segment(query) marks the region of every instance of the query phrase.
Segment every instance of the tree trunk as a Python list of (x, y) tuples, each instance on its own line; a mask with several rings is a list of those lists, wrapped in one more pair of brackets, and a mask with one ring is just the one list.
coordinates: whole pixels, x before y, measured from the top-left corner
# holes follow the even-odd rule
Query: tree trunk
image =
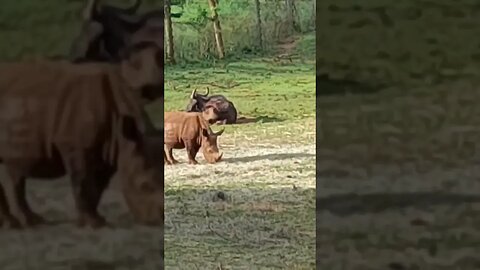
[(165, 17), (164, 19), (165, 29), (167, 48), (167, 61), (171, 64), (175, 64), (174, 45), (173, 36), (173, 32), (171, 16), (171, 1), (169, 0), (164, 0), (164, 13)]
[(257, 26), (258, 44), (260, 49), (263, 50), (263, 35), (262, 26), (261, 15), (260, 2), (259, 0), (255, 0), (256, 14)]
[(294, 11), (294, 5), (293, 0), (285, 0), (286, 19), (287, 23), (287, 35), (289, 36), (293, 34), (294, 26), (295, 28)]
[(217, 6), (217, 1), (215, 0), (208, 0), (209, 5), (212, 13), (212, 17), (211, 19), (213, 23), (214, 32), (215, 36), (217, 50), (219, 58), (222, 59), (225, 57), (224, 44), (222, 35), (220, 22), (218, 16), (218, 14), (216, 10)]

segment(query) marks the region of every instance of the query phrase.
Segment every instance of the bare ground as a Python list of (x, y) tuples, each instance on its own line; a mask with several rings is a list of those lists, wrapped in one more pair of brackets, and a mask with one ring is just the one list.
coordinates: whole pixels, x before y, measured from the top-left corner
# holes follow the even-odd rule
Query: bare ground
[[(165, 264), (167, 269), (314, 269), (315, 237), (314, 223), (315, 163), (314, 124), (311, 120), (306, 123), (285, 124), (283, 128), (277, 123), (263, 126), (250, 134), (244, 131), (226, 131), (220, 143), (225, 153), (223, 162), (212, 165), (205, 164), (201, 153), (196, 159), (204, 164), (195, 166), (187, 164), (185, 150), (174, 151), (175, 157), (184, 163), (165, 167), (166, 203), (165, 244), (166, 259)], [(291, 131), (300, 130), (298, 126), (303, 126), (304, 131), (301, 136), (297, 136)], [(275, 134), (276, 138), (269, 137), (270, 133)]]
[(409, 95), (397, 91), (361, 96), (347, 96), (317, 99), (317, 107), (320, 117), (317, 172), (317, 267), (324, 269), (417, 269), (425, 270), (460, 269), (480, 269), (480, 263), (480, 200), (479, 131), (478, 127), (480, 111), (477, 105), (478, 89), (477, 84), (462, 81), (439, 86), (434, 89), (423, 88), (410, 90)]
[[(72, 193), (68, 179), (64, 178), (54, 181), (28, 181), (27, 188), (33, 209), (46, 218), (50, 224), (27, 230), (19, 231), (0, 229), (0, 244), (2, 248), (0, 255), (0, 270), (31, 270), (50, 269), (54, 270), (73, 269), (78, 270), (141, 269), (156, 270), (160, 269), (161, 262), (160, 255), (161, 249), (160, 245), (162, 237), (161, 230), (134, 225), (131, 217), (128, 212), (122, 196), (114, 183), (102, 199), (100, 210), (114, 227), (99, 230), (83, 229), (77, 228), (73, 223), (75, 216)], [(2, 165), (2, 180), (6, 178)]]

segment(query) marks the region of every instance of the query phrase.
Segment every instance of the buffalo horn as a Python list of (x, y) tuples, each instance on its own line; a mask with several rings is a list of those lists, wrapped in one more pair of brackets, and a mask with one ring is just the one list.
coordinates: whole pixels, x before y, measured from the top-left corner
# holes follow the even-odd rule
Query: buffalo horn
[(209, 94), (209, 87), (206, 87), (206, 94), (201, 95), (204, 97), (207, 97)]
[(95, 10), (98, 3), (98, 0), (87, 0), (87, 4), (83, 11), (83, 12), (82, 16), (85, 21), (91, 20), (92, 19), (94, 10)]
[(192, 92), (190, 96), (191, 99), (194, 99), (195, 98), (197, 89), (195, 88)]

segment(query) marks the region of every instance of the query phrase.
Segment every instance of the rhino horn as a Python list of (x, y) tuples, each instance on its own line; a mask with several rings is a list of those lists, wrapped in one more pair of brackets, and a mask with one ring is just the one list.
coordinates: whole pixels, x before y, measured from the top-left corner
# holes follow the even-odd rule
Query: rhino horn
[(214, 134), (214, 135), (219, 136), (221, 136), (225, 130), (225, 128), (223, 128), (223, 129), (215, 133)]

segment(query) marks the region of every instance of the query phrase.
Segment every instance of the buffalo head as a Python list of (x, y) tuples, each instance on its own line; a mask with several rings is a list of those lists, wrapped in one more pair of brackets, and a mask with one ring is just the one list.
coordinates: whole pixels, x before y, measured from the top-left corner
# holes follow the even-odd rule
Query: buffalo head
[(209, 124), (212, 124), (219, 120), (220, 114), (219, 116), (219, 112), (216, 107), (211, 106), (208, 106), (202, 111), (202, 115), (205, 120), (208, 121)]
[(186, 109), (187, 112), (201, 112), (205, 109), (205, 105), (209, 100), (208, 96), (209, 92), (209, 88), (207, 86), (206, 92), (205, 94), (201, 94), (197, 93), (197, 89), (193, 90), (190, 96), (190, 101)]
[(209, 128), (207, 129), (202, 129), (202, 142), (201, 146), (203, 155), (205, 159), (208, 163), (215, 163), (221, 160), (223, 153), (220, 153), (218, 147), (217, 142), (217, 138), (223, 134), (224, 130), (224, 129), (220, 130), (220, 131), (215, 133)]
[(135, 14), (142, 1), (138, 0), (130, 7), (124, 9), (106, 5), (100, 5), (97, 0), (90, 0), (85, 8), (83, 18), (84, 20), (80, 34), (73, 42), (70, 53), (70, 58), (73, 62), (96, 61), (118, 62), (120, 58), (119, 52), (126, 47), (139, 42), (146, 41), (152, 41), (163, 47), (163, 10), (155, 10), (141, 15)]

